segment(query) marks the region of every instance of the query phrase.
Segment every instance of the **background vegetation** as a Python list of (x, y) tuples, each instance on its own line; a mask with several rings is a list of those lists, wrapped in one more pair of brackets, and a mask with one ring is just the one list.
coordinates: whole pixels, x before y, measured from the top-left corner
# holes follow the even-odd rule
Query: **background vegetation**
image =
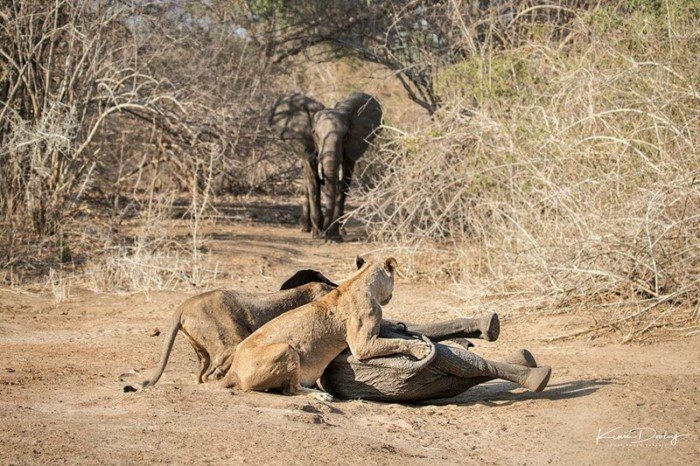
[(363, 224), (368, 238), (403, 254), (411, 275), (453, 285), (464, 297), (487, 300), (508, 295), (510, 307), (527, 309), (592, 310), (598, 324), (586, 331), (618, 330), (626, 338), (635, 338), (660, 325), (697, 326), (700, 315), (700, 93), (700, 3), (694, 0), (542, 1), (472, 0), (336, 1), (226, 0), (174, 1), (2, 0), (0, 16), (0, 278), (10, 285), (46, 280), (59, 298), (63, 293), (61, 276), (81, 277), (94, 290), (145, 290), (205, 284), (219, 273), (202, 252), (201, 222), (222, 216), (221, 203), (227, 196), (263, 194), (281, 199), (296, 194), (298, 171), (294, 157), (269, 136), (266, 113), (277, 94), (299, 89), (330, 103), (351, 90), (370, 90), (379, 95), (387, 111), (386, 124), (350, 198), (357, 208), (348, 215)]

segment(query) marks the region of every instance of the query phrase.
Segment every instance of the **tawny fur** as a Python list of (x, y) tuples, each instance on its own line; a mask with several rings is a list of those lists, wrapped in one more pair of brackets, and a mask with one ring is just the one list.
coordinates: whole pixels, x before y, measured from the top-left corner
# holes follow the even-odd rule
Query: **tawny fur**
[(314, 282), (306, 283), (292, 289), (263, 295), (237, 292), (228, 290), (216, 290), (192, 297), (179, 306), (174, 313), (172, 326), (165, 342), (159, 366), (151, 377), (140, 384), (144, 387), (155, 384), (161, 376), (167, 364), (178, 331), (182, 331), (194, 348), (199, 360), (199, 369), (196, 381), (200, 383), (219, 378), (229, 369), (236, 346), (263, 324), (288, 311), (313, 301), (326, 294), (336, 286), (326, 279), (323, 283)]
[(279, 389), (288, 394), (307, 393), (330, 362), (348, 347), (358, 360), (392, 354), (408, 354), (420, 360), (431, 353), (431, 346), (422, 341), (378, 337), (382, 316), (381, 304), (386, 304), (392, 297), (396, 259), (390, 258), (383, 261), (374, 261), (364, 264), (356, 274), (321, 299), (281, 315), (261, 327), (239, 345), (233, 359), (233, 364), (224, 381), (225, 386), (235, 385), (244, 390), (256, 390)]

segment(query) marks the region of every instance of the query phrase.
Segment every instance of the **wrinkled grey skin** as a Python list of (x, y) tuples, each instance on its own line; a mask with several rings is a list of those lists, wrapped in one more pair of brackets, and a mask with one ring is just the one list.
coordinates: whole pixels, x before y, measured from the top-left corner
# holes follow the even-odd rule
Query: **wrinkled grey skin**
[(323, 229), (328, 240), (337, 241), (342, 240), (339, 230), (339, 220), (344, 214), (346, 197), (350, 187), (355, 164), (368, 148), (381, 124), (382, 110), (378, 101), (373, 97), (364, 93), (353, 93), (347, 98), (337, 103), (334, 108), (318, 111), (314, 117), (313, 136), (319, 159), (319, 177), (321, 181), (321, 207), (323, 215)]
[[(375, 358), (361, 362), (355, 359), (349, 351), (344, 352), (332, 361), (325, 371), (320, 381), (323, 389), (341, 399), (360, 399), (385, 402), (412, 402), (453, 397), (477, 385), (498, 378), (516, 382), (532, 390), (541, 391), (549, 379), (550, 368), (531, 369), (536, 367), (536, 362), (530, 353), (523, 349), (519, 358), (515, 355), (502, 362), (488, 361), (464, 349), (434, 342), (435, 356), (426, 363), (424, 359), (417, 361), (407, 356), (397, 355)], [(408, 332), (397, 326), (382, 323), (380, 337), (391, 338), (422, 338), (427, 341), (445, 339), (453, 336), (443, 333), (444, 323), (420, 327), (431, 337), (410, 333), (419, 326), (408, 325)], [(465, 319), (476, 323), (480, 319)]]
[(325, 109), (321, 103), (298, 93), (277, 100), (269, 122), (278, 129), (281, 139), (292, 144), (294, 151), (301, 157), (304, 164), (306, 191), (300, 223), (304, 231), (311, 231), (315, 238), (322, 233), (328, 241), (341, 241), (338, 219), (344, 215), (346, 197), (351, 184), (355, 163), (366, 151), (381, 123), (382, 111), (380, 104), (374, 97), (364, 93), (354, 93), (331, 108)]

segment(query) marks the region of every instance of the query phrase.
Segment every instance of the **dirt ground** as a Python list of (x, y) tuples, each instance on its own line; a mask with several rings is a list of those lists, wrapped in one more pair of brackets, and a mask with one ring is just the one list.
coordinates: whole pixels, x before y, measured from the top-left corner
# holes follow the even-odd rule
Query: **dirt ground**
[[(587, 342), (585, 338), (549, 343), (546, 338), (582, 328), (588, 321), (583, 317), (544, 312), (530, 317), (503, 315), (500, 340), (492, 343), (475, 340), (475, 352), (493, 359), (519, 348), (530, 348), (540, 363), (553, 366), (553, 377), (543, 393), (529, 393), (511, 383), (493, 381), (452, 399), (421, 405), (384, 404), (361, 401), (323, 403), (300, 397), (210, 390), (194, 384), (196, 357), (188, 343), (180, 336), (164, 376), (156, 387), (137, 393), (122, 393), (121, 373), (147, 370), (156, 364), (173, 309), (194, 291), (123, 295), (98, 294), (75, 288), (64, 302), (56, 303), (52, 294), (0, 288), (0, 462), (7, 464), (46, 463), (290, 463), (314, 461), (323, 463), (420, 464), (694, 464), (700, 452), (699, 434), (700, 336), (667, 336), (651, 343), (621, 345), (605, 338)], [(228, 288), (273, 291), (297, 268), (315, 267), (337, 280), (351, 273), (354, 256), (374, 248), (363, 243), (328, 245), (312, 240), (292, 227), (245, 223), (215, 227), (206, 244), (227, 275), (222, 284)], [(447, 289), (399, 280), (393, 298), (384, 315), (418, 323), (487, 313), (488, 306), (462, 301)], [(148, 336), (155, 326), (162, 330), (159, 337)]]

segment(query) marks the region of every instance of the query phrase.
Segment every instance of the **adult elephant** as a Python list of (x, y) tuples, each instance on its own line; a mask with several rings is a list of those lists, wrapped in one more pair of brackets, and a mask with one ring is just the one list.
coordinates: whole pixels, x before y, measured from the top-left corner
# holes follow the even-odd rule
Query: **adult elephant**
[(344, 214), (346, 197), (350, 187), (355, 164), (367, 149), (381, 123), (382, 109), (377, 99), (366, 93), (353, 93), (347, 98), (335, 104), (334, 108), (323, 108), (322, 104), (302, 94), (296, 93), (277, 101), (269, 122), (278, 128), (282, 139), (292, 143), (296, 152), (304, 162), (306, 189), (301, 220), (302, 230), (311, 230), (314, 238), (323, 234), (327, 240), (342, 241), (339, 229), (339, 220)]

